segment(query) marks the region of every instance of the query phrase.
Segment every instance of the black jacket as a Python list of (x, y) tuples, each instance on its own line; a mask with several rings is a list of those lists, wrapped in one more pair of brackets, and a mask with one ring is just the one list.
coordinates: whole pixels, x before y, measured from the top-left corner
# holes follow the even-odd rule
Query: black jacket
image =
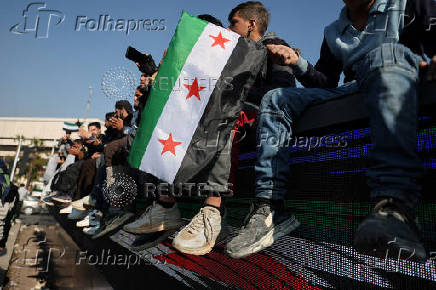
[[(264, 66), (264, 67), (257, 77), (253, 87), (248, 93), (246, 102), (253, 104), (257, 106), (260, 105), (261, 100), (264, 95), (269, 91), (276, 88), (291, 87), (295, 87), (295, 77), (292, 69), (288, 66), (283, 66), (275, 64), (268, 57)], [(289, 46), (285, 41), (281, 39), (273, 32), (266, 33), (261, 39), (257, 40), (265, 45), (269, 44), (284, 45)]]

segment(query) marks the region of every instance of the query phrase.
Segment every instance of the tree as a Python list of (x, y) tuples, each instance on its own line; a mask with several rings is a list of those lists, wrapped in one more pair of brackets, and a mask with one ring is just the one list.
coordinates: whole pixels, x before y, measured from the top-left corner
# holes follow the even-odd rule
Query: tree
[(28, 178), (26, 186), (28, 186), (31, 182), (31, 180), (37, 177), (38, 173), (39, 172), (43, 170), (43, 162), (42, 158), (38, 155), (37, 154), (39, 149), (44, 146), (44, 142), (40, 139), (35, 137), (31, 141), (31, 146), (33, 149), (31, 155), (29, 159), (30, 163), (28, 174)]
[(31, 141), (31, 145), (34, 149), (35, 154), (40, 148), (44, 146), (44, 141), (38, 138), (33, 138)]
[(19, 134), (15, 136), (14, 141), (15, 141), (19, 142), (20, 138), (23, 142), (24, 141), (27, 139), (23, 136), (25, 135), (19, 135)]

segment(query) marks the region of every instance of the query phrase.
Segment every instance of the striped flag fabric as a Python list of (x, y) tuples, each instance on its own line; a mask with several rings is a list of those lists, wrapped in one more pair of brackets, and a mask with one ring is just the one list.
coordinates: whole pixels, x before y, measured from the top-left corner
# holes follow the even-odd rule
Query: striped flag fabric
[(141, 122), (132, 145), (128, 159), (131, 166), (153, 175), (163, 181), (171, 183), (187, 182), (214, 160), (223, 148), (227, 141), (241, 109), (247, 93), (264, 64), (266, 57), (266, 48), (233, 32), (202, 20), (183, 12), (162, 64), (160, 68), (141, 118)]
[[(80, 129), (79, 128), (77, 124), (77, 123), (64, 122), (63, 125), (63, 130), (67, 131), (76, 132)], [(81, 125), (84, 123), (80, 123)]]

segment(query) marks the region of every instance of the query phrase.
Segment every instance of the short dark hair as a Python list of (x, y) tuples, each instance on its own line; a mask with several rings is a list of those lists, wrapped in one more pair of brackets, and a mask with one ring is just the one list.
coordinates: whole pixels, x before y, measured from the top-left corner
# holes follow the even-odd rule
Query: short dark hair
[(92, 122), (88, 124), (88, 130), (90, 126), (94, 126), (99, 129), (101, 129), (101, 125), (100, 122)]
[(209, 22), (218, 26), (223, 27), (223, 25), (221, 21), (213, 16), (208, 14), (203, 14), (196, 16), (201, 19)]
[(133, 109), (129, 101), (125, 100), (120, 100), (116, 102), (115, 107), (115, 108), (120, 110), (124, 108), (130, 116), (133, 112)]
[(108, 112), (107, 114), (106, 112), (105, 119), (105, 120), (109, 120), (110, 118), (114, 116), (115, 112)]
[(258, 1), (249, 1), (240, 4), (234, 8), (233, 8), (228, 17), (229, 23), (237, 12), (239, 16), (248, 21), (251, 17), (258, 21), (257, 22), (259, 28), (259, 32), (262, 36), (266, 31), (268, 27), (270, 15), (268, 11), (262, 3)]

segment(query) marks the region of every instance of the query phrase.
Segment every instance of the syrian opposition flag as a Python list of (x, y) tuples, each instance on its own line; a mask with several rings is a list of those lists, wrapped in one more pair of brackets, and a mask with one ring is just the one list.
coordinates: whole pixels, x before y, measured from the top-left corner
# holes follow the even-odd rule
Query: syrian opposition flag
[(263, 46), (232, 32), (190, 15), (184, 12), (179, 22), (155, 81), (141, 117), (141, 122), (132, 145), (128, 159), (131, 166), (153, 175), (163, 181), (171, 183), (188, 182), (194, 176), (211, 164), (224, 147), (240, 112), (247, 92), (251, 87), (266, 58), (266, 50)]
[(67, 131), (76, 132), (80, 129), (79, 128), (77, 124), (75, 123), (64, 122), (63, 126), (63, 130)]

